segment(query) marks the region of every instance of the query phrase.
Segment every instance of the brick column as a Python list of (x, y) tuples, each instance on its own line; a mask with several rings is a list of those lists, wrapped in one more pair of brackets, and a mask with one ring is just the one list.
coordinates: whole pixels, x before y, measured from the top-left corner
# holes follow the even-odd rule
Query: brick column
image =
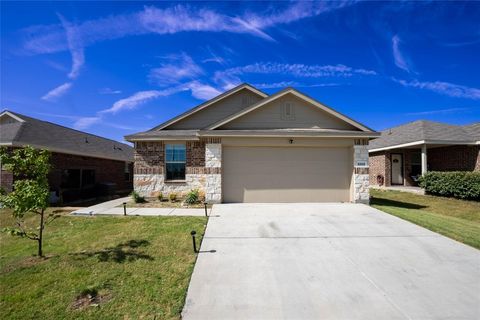
[(362, 203), (369, 204), (369, 169), (368, 165), (369, 161), (368, 148), (368, 139), (356, 139), (354, 143), (354, 155), (353, 159), (354, 163), (354, 175), (353, 202), (358, 203)]
[(205, 149), (205, 163), (206, 183), (205, 198), (207, 202), (212, 203), (220, 203), (222, 200), (221, 179), (222, 153), (222, 147), (220, 139), (213, 138), (206, 142)]

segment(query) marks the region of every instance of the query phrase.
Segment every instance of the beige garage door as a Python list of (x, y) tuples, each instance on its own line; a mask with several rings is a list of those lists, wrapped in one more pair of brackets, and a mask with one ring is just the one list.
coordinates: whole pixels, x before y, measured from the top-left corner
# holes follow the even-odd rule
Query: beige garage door
[(347, 148), (327, 148), (279, 147), (231, 147), (225, 146), (223, 150), (223, 202), (337, 202), (350, 200), (350, 186), (352, 171), (351, 149)]

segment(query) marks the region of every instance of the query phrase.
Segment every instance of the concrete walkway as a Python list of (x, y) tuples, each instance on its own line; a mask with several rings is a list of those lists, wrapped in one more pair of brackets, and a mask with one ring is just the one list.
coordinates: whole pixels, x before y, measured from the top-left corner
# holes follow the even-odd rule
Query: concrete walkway
[[(203, 208), (130, 208), (127, 207), (127, 215), (136, 216), (204, 216), (205, 212)], [(78, 209), (70, 213), (73, 215), (124, 215), (124, 211), (123, 207), (119, 207), (125, 202), (130, 201), (131, 197), (124, 197), (99, 204), (89, 207)]]
[(355, 204), (223, 204), (214, 206), (194, 269), (182, 315), (184, 320), (201, 319), (333, 319), (337, 320), (376, 319), (480, 319), (480, 251), (365, 205)]

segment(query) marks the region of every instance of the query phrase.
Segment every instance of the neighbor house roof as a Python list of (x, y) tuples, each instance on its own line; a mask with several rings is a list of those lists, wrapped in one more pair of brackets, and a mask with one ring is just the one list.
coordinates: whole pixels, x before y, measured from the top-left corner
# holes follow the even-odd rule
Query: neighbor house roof
[[(36, 148), (46, 149), (55, 152), (123, 161), (133, 162), (133, 148), (126, 144), (84, 132), (72, 129), (56, 124), (29, 117), (15, 112), (5, 110), (0, 113), (0, 145), (7, 146), (15, 146), (19, 147), (29, 145)], [(10, 117), (11, 121), (6, 121), (6, 117)]]
[(423, 144), (479, 144), (480, 136), (480, 123), (464, 126), (453, 125), (430, 121), (423, 120), (419, 120), (382, 131), (380, 137), (371, 141), (369, 145), (369, 151), (371, 152)]
[[(363, 137), (368, 138), (377, 137), (378, 133), (358, 122), (346, 116), (292, 88), (287, 88), (269, 96), (248, 84), (242, 84), (166, 122), (147, 131), (129, 135), (124, 138), (128, 141), (161, 140), (197, 140), (203, 136), (215, 137), (228, 136), (237, 136), (270, 137), (285, 136), (326, 137)], [(267, 129), (261, 130), (257, 129), (229, 130), (225, 130), (220, 128), (225, 124), (280, 98), (287, 94), (293, 94), (298, 98), (331, 115), (339, 119), (357, 129), (347, 130), (341, 130), (316, 128), (294, 129)], [(243, 89), (249, 89), (263, 98), (259, 101), (243, 108), (243, 109), (228, 116), (218, 121), (214, 121), (207, 127), (202, 127), (186, 130), (182, 130), (170, 129), (169, 126), (176, 122), (186, 118)]]

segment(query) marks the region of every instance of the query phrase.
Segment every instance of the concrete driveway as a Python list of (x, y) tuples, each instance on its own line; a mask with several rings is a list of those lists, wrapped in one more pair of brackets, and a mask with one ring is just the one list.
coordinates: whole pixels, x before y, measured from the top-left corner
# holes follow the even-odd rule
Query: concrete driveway
[(214, 206), (192, 277), (183, 313), (183, 319), (388, 319), (480, 319), (480, 251), (457, 242), (365, 205), (349, 204), (223, 204)]

